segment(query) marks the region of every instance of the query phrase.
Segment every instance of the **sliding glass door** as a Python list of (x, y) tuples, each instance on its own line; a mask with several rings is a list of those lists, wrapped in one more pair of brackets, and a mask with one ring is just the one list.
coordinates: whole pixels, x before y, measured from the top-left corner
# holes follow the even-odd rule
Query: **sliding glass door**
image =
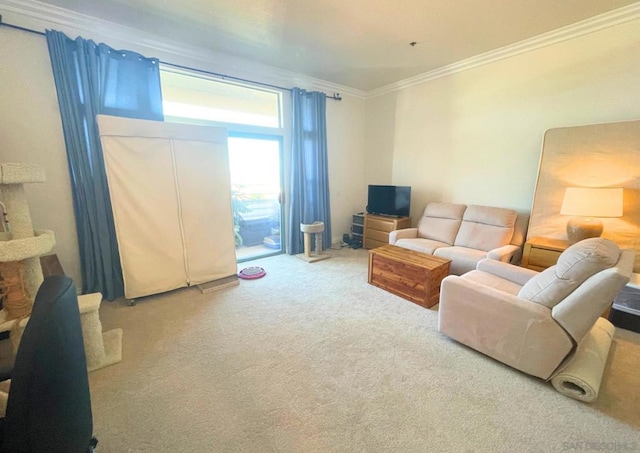
[(283, 211), (281, 204), (284, 183), (282, 151), (285, 132), (282, 117), (283, 96), (281, 90), (254, 86), (243, 83), (221, 80), (213, 75), (198, 73), (162, 66), (161, 77), (165, 121), (184, 123), (220, 126), (227, 128), (232, 188), (232, 202), (237, 262), (284, 252), (285, 246), (281, 239), (286, 237), (282, 231)]
[(232, 197), (232, 205), (236, 246), (236, 257), (239, 262), (280, 253), (284, 250), (284, 243), (280, 239), (285, 237), (282, 230), (283, 209), (281, 199), (283, 183), (282, 142), (280, 137), (255, 134), (244, 134), (229, 132), (228, 145), (231, 175)]

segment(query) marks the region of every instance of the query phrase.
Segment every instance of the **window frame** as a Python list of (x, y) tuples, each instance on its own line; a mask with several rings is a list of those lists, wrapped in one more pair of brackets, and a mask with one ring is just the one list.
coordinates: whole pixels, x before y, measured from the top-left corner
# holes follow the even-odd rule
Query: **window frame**
[(198, 125), (223, 127), (227, 129), (228, 136), (255, 138), (279, 139), (281, 148), (280, 162), (281, 198), (281, 250), (261, 257), (276, 255), (287, 252), (289, 248), (288, 242), (289, 216), (289, 198), (286, 194), (290, 191), (291, 108), (291, 90), (284, 88), (279, 88), (271, 86), (266, 87), (258, 82), (254, 83), (233, 81), (195, 70), (179, 69), (160, 63), (160, 71), (167, 71), (191, 77), (196, 77), (221, 83), (261, 90), (278, 94), (279, 123), (280, 127), (261, 126), (202, 119), (187, 118), (165, 115), (165, 121)]

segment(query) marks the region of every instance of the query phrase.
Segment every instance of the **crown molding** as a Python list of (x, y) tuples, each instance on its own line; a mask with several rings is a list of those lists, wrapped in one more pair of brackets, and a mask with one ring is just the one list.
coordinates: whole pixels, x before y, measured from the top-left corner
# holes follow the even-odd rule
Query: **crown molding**
[(396, 82), (367, 92), (365, 98), (371, 98), (408, 88), (416, 85), (505, 59), (576, 38), (634, 20), (640, 19), (640, 1), (632, 4), (537, 36), (472, 57)]
[[(0, 12), (3, 16), (3, 20), (9, 23), (42, 32), (54, 28), (71, 36), (81, 35), (85, 38), (107, 43), (113, 47), (126, 48), (147, 55), (157, 57), (163, 62), (194, 66), (203, 65), (197, 69), (222, 73), (229, 76), (255, 80), (262, 83), (284, 86), (294, 85), (307, 89), (314, 89), (364, 99), (367, 92), (305, 75), (265, 65), (219, 52), (193, 46), (188, 46), (166, 40), (159, 36), (126, 26), (55, 6), (35, 0), (0, 0)], [(256, 80), (256, 74), (260, 74), (260, 79)]]
[(53, 27), (70, 35), (82, 35), (91, 39), (108, 42), (113, 47), (125, 47), (146, 54), (159, 53), (166, 56), (166, 63), (174, 63), (173, 58), (181, 62), (188, 61), (203, 64), (202, 69), (227, 74), (233, 77), (256, 79), (255, 74), (260, 74), (259, 82), (277, 85), (292, 85), (351, 96), (362, 99), (372, 98), (418, 85), (426, 82), (566, 41), (634, 20), (640, 19), (640, 2), (635, 3), (540, 35), (435, 69), (370, 91), (360, 90), (293, 72), (261, 64), (226, 54), (192, 46), (188, 46), (166, 40), (161, 37), (119, 24), (72, 11), (35, 0), (0, 0), (0, 12), (7, 18), (7, 22), (41, 31)]

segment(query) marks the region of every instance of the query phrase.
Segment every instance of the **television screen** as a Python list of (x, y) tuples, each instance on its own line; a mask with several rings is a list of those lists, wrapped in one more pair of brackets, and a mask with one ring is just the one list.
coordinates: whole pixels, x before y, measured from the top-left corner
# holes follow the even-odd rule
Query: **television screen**
[(368, 185), (368, 196), (367, 213), (373, 214), (402, 217), (403, 216), (409, 216), (410, 210), (411, 187), (407, 186), (375, 185)]

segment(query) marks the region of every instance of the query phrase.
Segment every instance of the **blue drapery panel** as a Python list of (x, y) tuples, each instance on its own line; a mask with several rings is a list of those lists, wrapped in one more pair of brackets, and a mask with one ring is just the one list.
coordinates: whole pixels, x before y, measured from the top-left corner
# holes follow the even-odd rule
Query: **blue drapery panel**
[(309, 92), (295, 87), (292, 91), (292, 139), (291, 178), (289, 229), (289, 254), (298, 254), (304, 251), (303, 235), (300, 231), (300, 223), (308, 224), (317, 221), (324, 221), (323, 244), (324, 249), (331, 245), (331, 228), (326, 127), (326, 97), (324, 93), (316, 92)]
[(152, 120), (163, 120), (162, 101), (158, 60), (144, 57), (134, 52), (117, 50), (79, 37), (73, 40), (61, 32), (47, 30), (46, 36), (58, 99), (69, 165), (83, 281), (82, 293), (101, 292), (109, 301), (124, 295), (123, 280), (101, 145), (95, 118), (98, 113)]

